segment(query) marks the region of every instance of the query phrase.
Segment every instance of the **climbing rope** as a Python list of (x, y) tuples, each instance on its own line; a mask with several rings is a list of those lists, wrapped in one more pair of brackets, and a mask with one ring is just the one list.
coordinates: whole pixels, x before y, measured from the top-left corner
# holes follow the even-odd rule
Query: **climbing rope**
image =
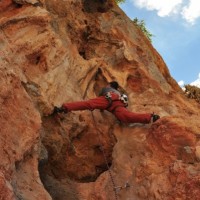
[(105, 160), (109, 175), (112, 183), (113, 189), (115, 195), (115, 199), (118, 200), (117, 190), (118, 186), (117, 188), (113, 177), (109, 166), (108, 161), (106, 157), (105, 151), (102, 144), (101, 143), (100, 132), (97, 127), (97, 124), (93, 113), (91, 110), (91, 116), (92, 114), (93, 121), (98, 137), (102, 152), (103, 152), (104, 160)]

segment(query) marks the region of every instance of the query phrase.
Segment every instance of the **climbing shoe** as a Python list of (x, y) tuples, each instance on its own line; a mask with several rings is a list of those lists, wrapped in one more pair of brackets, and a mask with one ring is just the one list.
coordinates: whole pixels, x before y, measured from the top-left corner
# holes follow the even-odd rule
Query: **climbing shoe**
[(62, 113), (67, 113), (67, 110), (61, 107), (56, 107), (55, 105), (53, 112), (53, 114)]
[(158, 120), (159, 118), (160, 120), (160, 116), (156, 114), (152, 114), (152, 122), (154, 122)]

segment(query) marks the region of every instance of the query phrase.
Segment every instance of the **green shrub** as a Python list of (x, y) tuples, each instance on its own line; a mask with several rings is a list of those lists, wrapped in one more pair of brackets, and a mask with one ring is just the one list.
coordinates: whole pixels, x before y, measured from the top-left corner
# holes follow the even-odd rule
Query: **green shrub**
[(117, 4), (123, 3), (127, 0), (115, 0)]
[(140, 28), (145, 35), (149, 40), (151, 42), (152, 42), (152, 38), (154, 35), (149, 32), (146, 27), (146, 25), (144, 21), (145, 20), (138, 20), (138, 18), (134, 18), (133, 21), (134, 24)]

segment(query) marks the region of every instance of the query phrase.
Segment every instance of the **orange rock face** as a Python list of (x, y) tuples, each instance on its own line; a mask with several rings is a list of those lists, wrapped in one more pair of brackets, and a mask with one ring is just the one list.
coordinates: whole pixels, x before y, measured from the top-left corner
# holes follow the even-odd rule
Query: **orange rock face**
[[(0, 147), (0, 199), (7, 200), (15, 199), (42, 200), (53, 199), (86, 200), (133, 200), (185, 200), (189, 199), (198, 200), (200, 195), (199, 187), (200, 183), (200, 136), (199, 113), (200, 105), (194, 101), (186, 98), (176, 82), (171, 76), (167, 67), (161, 57), (144, 35), (120, 9), (114, 1), (64, 0), (1, 0), (0, 5), (0, 105), (1, 134)], [(120, 89), (129, 96), (129, 110), (136, 112), (154, 112), (160, 115), (161, 119), (154, 123), (145, 125), (137, 124), (126, 125), (119, 123), (113, 115), (106, 111), (80, 111), (63, 114), (59, 117), (51, 115), (54, 106), (59, 106), (66, 102), (83, 100), (96, 97), (102, 87), (112, 80), (119, 81)]]

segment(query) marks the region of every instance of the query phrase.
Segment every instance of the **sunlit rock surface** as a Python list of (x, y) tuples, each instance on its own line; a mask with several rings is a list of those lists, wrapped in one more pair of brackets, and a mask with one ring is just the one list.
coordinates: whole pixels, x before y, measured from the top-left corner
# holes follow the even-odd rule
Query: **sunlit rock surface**
[[(0, 0), (0, 106), (1, 134), (0, 145), (0, 199), (5, 200), (21, 199), (26, 200), (85, 200), (144, 200), (184, 200), (189, 199), (198, 200), (200, 195), (199, 187), (200, 183), (200, 145), (199, 104), (192, 100), (187, 99), (178, 85), (171, 76), (162, 58), (143, 34), (120, 9), (112, 0), (89, 0)], [(97, 111), (80, 111), (68, 113), (59, 117), (50, 115), (54, 106), (59, 106), (66, 102), (88, 99), (96, 97), (102, 87), (112, 80), (118, 81), (121, 86), (120, 90), (129, 95), (129, 110), (136, 112), (157, 112), (162, 118), (155, 123), (145, 125), (137, 124), (122, 124), (110, 113)]]

